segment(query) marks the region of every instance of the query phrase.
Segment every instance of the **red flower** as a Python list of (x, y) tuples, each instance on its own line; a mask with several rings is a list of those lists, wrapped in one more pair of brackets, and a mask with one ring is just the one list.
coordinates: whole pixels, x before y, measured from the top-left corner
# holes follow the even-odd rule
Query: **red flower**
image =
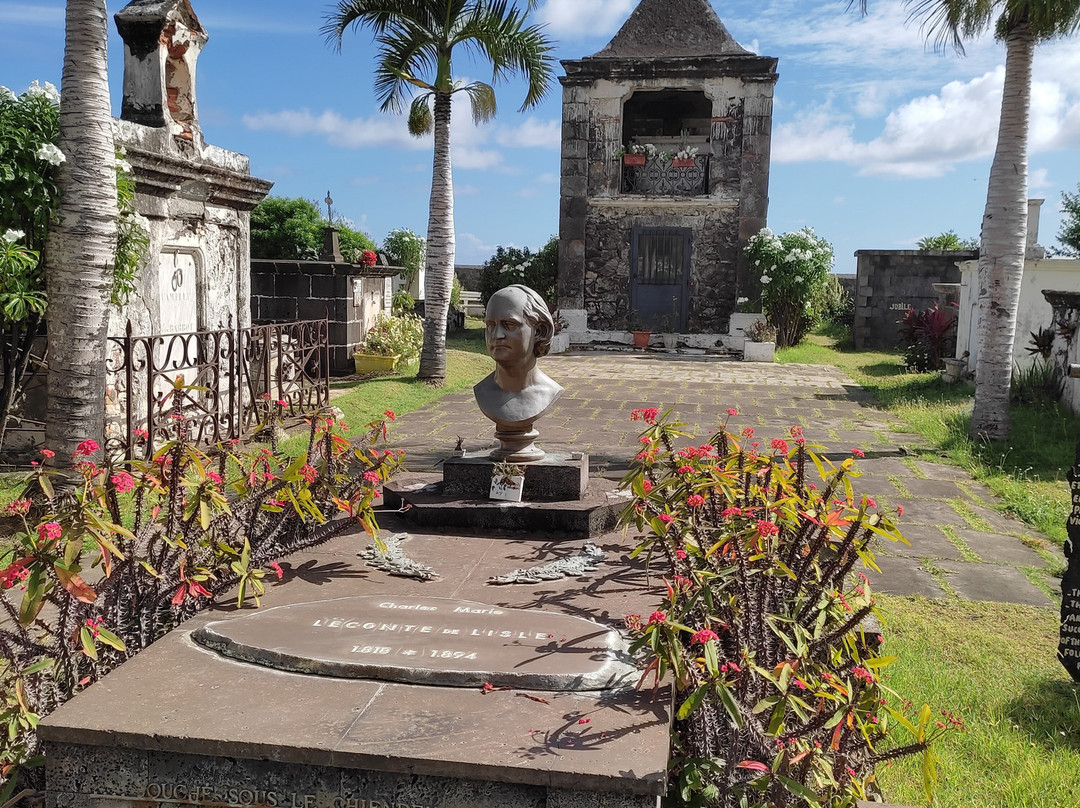
[(118, 493), (125, 493), (129, 492), (135, 488), (135, 481), (131, 474), (125, 471), (119, 471), (111, 476), (110, 480), (115, 487)]
[(42, 449), (40, 453), (43, 456), (47, 458), (51, 458), (55, 457), (55, 452), (49, 449)]
[(666, 513), (658, 515), (658, 519), (665, 524), (669, 524), (673, 521), (673, 517)]
[(280, 565), (276, 562), (271, 562), (268, 566), (273, 570), (279, 580), (283, 578), (283, 571)]
[(691, 644), (700, 645), (705, 645), (709, 640), (718, 640), (718, 635), (710, 629), (704, 629), (698, 631), (691, 636)]
[(28, 513), (32, 505), (31, 500), (15, 500), (4, 508), (5, 513), (12, 515), (22, 515)]
[(363, 250), (360, 254), (360, 263), (367, 266), (374, 266), (378, 260), (376, 253), (370, 250)]
[(396, 416), (394, 411), (390, 410), (385, 410), (384, 415), (391, 421), (396, 421)]
[(15, 585), (16, 582), (25, 580), (29, 574), (27, 569), (19, 562), (14, 562), (4, 570), (0, 570), (0, 588), (4, 589), (8, 589)]
[(381, 478), (378, 472), (373, 471), (369, 470), (363, 474), (363, 480), (367, 482), (377, 484), (381, 482)]
[(212, 471), (207, 473), (207, 478), (216, 484), (222, 484), (223, 481), (221, 476), (217, 473)]
[(649, 493), (654, 487), (651, 481), (645, 478), (642, 482), (642, 488), (645, 493)]
[(62, 534), (62, 529), (60, 524), (56, 522), (48, 522), (38, 526), (39, 540), (44, 541), (58, 539)]
[(747, 427), (742, 430), (742, 435), (747, 438), (750, 438), (754, 436), (754, 429), (751, 427)]
[(580, 724), (586, 724), (591, 723), (591, 719), (589, 718), (580, 718), (577, 723)]
[[(635, 630), (640, 630), (642, 627), (641, 616), (638, 614), (629, 614), (624, 617), (624, 623), (628, 629)], [(554, 636), (549, 634), (549, 637)]]
[(692, 507), (699, 507), (705, 504), (705, 500), (704, 497), (698, 494), (693, 494), (688, 497), (686, 501), (688, 506)]
[(856, 457), (863, 458), (865, 457), (865, 452), (858, 448), (852, 448), (851, 450), (852, 454)]
[(73, 456), (89, 456), (100, 449), (99, 443), (92, 439), (87, 439), (79, 444), (73, 454)]
[(659, 415), (659, 408), (651, 407), (645, 408), (634, 409), (631, 414), (631, 421), (643, 420), (650, 425), (654, 425)]
[(807, 686), (801, 679), (797, 678), (793, 678), (792, 682), (798, 689), (802, 690), (806, 690)]
[(902, 516), (904, 511), (904, 509), (902, 505), (898, 505), (897, 508), (897, 514), (898, 516)]
[(300, 470), (301, 477), (309, 484), (314, 483), (318, 477), (318, 470), (309, 464), (305, 464)]
[(665, 622), (666, 616), (663, 611), (655, 611), (649, 615), (648, 625), (661, 624)]
[(686, 465), (677, 468), (677, 473), (682, 474), (688, 474), (693, 472), (693, 467)]
[(803, 434), (803, 429), (799, 426), (793, 425), (789, 430), (790, 437), (795, 438), (800, 438)]
[(758, 534), (762, 539), (772, 535), (777, 535), (779, 532), (779, 527), (773, 522), (766, 520), (758, 520), (757, 525), (757, 530)]
[(860, 666), (856, 666), (851, 669), (852, 675), (868, 684), (873, 684), (875, 681), (875, 677), (873, 673), (865, 667)]
[(780, 439), (773, 439), (771, 443), (771, 448), (781, 453), (786, 454), (789, 450), (788, 444), (784, 440)]
[(681, 549), (677, 549), (675, 553), (676, 558), (682, 560), (687, 558), (687, 554), (685, 550)]
[(744, 515), (741, 509), (737, 507), (730, 507), (725, 509), (721, 512), (721, 516), (726, 519), (731, 517)]
[(738, 413), (737, 409), (733, 408), (728, 408), (727, 410), (727, 414), (732, 417), (734, 417), (738, 415)]
[(865, 497), (864, 500), (866, 507), (877, 508), (877, 503), (873, 498), (869, 497)]
[(147, 440), (149, 437), (149, 432), (144, 429), (134, 429), (133, 434), (137, 439), (142, 440)]

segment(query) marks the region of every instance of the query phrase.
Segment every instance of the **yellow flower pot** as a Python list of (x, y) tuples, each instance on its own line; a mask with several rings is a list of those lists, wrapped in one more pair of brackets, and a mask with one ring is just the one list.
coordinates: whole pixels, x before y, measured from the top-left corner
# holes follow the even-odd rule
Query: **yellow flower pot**
[(357, 352), (353, 354), (355, 366), (355, 370), (357, 374), (367, 374), (393, 371), (399, 358), (399, 355), (386, 356), (382, 355), (365, 354)]

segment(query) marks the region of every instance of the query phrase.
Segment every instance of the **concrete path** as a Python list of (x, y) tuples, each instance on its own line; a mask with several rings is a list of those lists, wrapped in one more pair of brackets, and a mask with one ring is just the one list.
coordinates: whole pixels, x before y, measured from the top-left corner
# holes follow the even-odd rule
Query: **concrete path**
[[(1049, 594), (1060, 590), (1048, 570), (1061, 563), (1061, 553), (1030, 527), (997, 512), (991, 491), (954, 466), (914, 460), (910, 448), (921, 444), (920, 436), (904, 433), (902, 424), (872, 405), (871, 396), (837, 369), (823, 366), (744, 363), (716, 357), (617, 353), (590, 353), (543, 358), (540, 366), (567, 390), (552, 413), (538, 423), (542, 444), (589, 451), (592, 474), (620, 478), (637, 449), (641, 424), (629, 421), (630, 410), (640, 407), (672, 408), (693, 434), (705, 437), (731, 406), (741, 413), (731, 424), (754, 427), (764, 446), (774, 437), (786, 437), (793, 423), (802, 426), (809, 441), (825, 445), (835, 461), (849, 456), (853, 447), (866, 453), (856, 466), (864, 473), (856, 487), (883, 505), (903, 505), (904, 513), (898, 524), (911, 546), (887, 543), (877, 551), (882, 574), (873, 582), (878, 592), (901, 595), (947, 596), (1053, 607)], [(432, 470), (452, 451), (460, 436), (466, 449), (480, 451), (493, 445), (492, 424), (477, 411), (471, 391), (464, 391), (399, 418), (393, 432), (393, 444), (407, 451), (407, 466), (412, 471)]]

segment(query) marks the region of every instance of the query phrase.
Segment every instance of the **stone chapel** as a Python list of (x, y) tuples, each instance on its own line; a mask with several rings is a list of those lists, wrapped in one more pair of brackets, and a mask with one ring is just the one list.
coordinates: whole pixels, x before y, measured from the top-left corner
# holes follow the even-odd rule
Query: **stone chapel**
[(737, 44), (707, 0), (642, 0), (613, 39), (598, 54), (564, 62), (563, 92), (558, 303), (571, 332), (645, 330), (701, 334), (725, 334), (738, 297), (757, 294), (741, 253), (746, 240), (766, 224), (773, 94), (778, 59), (755, 55)]

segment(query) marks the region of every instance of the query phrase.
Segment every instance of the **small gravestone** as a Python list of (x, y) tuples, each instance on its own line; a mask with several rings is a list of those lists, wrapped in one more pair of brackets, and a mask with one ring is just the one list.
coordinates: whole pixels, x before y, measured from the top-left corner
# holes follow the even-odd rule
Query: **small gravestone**
[(1062, 579), (1061, 621), (1059, 635), (1058, 658), (1074, 680), (1080, 682), (1080, 551), (1080, 467), (1080, 445), (1078, 445), (1076, 460), (1066, 475), (1070, 488), (1072, 509), (1066, 525), (1067, 537), (1064, 546), (1067, 568)]
[(626, 652), (624, 639), (617, 631), (585, 619), (555, 612), (506, 608), (483, 603), (436, 597), (361, 596), (276, 607), (237, 618), (211, 622), (192, 633), (196, 641), (229, 657), (283, 670), (349, 678), (369, 678), (418, 684), (467, 687), (489, 684), (546, 690), (587, 691), (632, 686), (638, 675)]

